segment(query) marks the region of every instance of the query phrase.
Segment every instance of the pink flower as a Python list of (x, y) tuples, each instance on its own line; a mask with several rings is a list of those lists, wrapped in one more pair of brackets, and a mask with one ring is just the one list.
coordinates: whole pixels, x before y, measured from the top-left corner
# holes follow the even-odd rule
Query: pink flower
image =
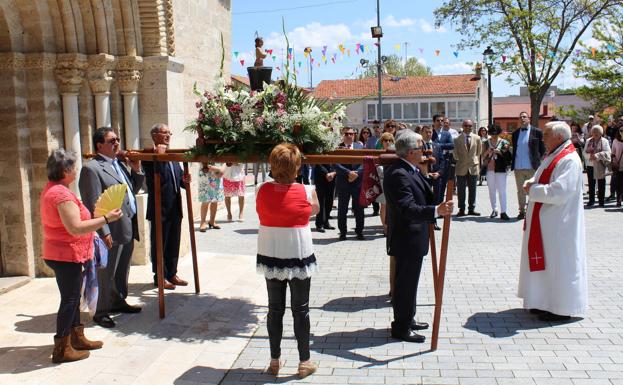
[(203, 95), (205, 96), (203, 97), (208, 97), (209, 95), (208, 91), (205, 91)]
[(240, 105), (241, 104), (235, 103), (228, 107), (229, 112), (234, 115), (237, 114), (241, 113), (242, 109)]
[(262, 127), (264, 123), (264, 118), (261, 116), (259, 116), (254, 119), (254, 125), (257, 127)]
[(215, 116), (214, 119), (214, 123), (217, 125), (221, 125), (222, 121), (221, 117), (219, 116)]
[(203, 121), (205, 118), (205, 116), (203, 112), (200, 112), (198, 116), (198, 120), (201, 121)]
[(202, 104), (201, 105), (201, 101), (196, 101), (195, 106), (196, 104), (196, 108), (200, 108)]
[(275, 100), (275, 103), (278, 104), (285, 105), (286, 101), (286, 95), (282, 92), (278, 94)]

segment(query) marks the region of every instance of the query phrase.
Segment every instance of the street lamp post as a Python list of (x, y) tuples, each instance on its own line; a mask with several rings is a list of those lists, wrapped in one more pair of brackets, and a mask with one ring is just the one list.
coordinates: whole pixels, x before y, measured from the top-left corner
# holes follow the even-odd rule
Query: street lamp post
[(377, 65), (378, 89), (378, 112), (377, 116), (380, 123), (382, 124), (383, 120), (382, 107), (382, 73), (381, 40), (382, 35), (383, 37), (382, 29), (380, 25), (380, 0), (377, 0), (377, 25), (371, 28), (372, 37), (377, 39), (377, 46), (378, 50)]
[(489, 45), (483, 53), (483, 60), (487, 68), (488, 76), (488, 80), (487, 84), (488, 88), (488, 125), (489, 127), (493, 126), (493, 115), (492, 104), (493, 100), (491, 80), (492, 69), (493, 65), (495, 52), (491, 48)]

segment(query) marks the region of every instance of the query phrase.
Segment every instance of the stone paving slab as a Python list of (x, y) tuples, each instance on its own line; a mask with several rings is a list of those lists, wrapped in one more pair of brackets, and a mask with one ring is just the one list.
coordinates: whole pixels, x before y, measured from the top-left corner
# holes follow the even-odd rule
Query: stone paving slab
[[(298, 358), (290, 313), (285, 313), (283, 349), (284, 368), (277, 379), (264, 373), (270, 357), (265, 320), (267, 299), (263, 279), (255, 273), (255, 250), (258, 224), (252, 188), (248, 186), (244, 222), (224, 222), (225, 212), (219, 209), (218, 220), (223, 229), (197, 234), (202, 284), (201, 294), (195, 295), (192, 286), (167, 293), (167, 319), (158, 320), (156, 292), (152, 285), (150, 267), (131, 267), (131, 302), (145, 305), (142, 314), (117, 316), (118, 328), (109, 330), (87, 323), (87, 336), (104, 340), (106, 346), (84, 361), (56, 366), (49, 361), (58, 295), (53, 279), (37, 279), (0, 297), (0, 384), (270, 384), (274, 383), (337, 384), (402, 384), (591, 385), (596, 384), (623, 385), (623, 280), (620, 229), (623, 212), (611, 206), (586, 211), (589, 275), (589, 311), (585, 319), (555, 325), (539, 322), (521, 309), (521, 301), (516, 297), (521, 231), (520, 221), (503, 222), (486, 216), (490, 212), (486, 187), (478, 187), (477, 208), (484, 216), (453, 220), (438, 351), (430, 352), (427, 344), (410, 344), (389, 339), (388, 327), (393, 315), (388, 300), (388, 264), (379, 218), (366, 216), (366, 241), (356, 241), (352, 230), (347, 241), (338, 242), (337, 231), (313, 234), (320, 270), (311, 283), (312, 359), (320, 365), (317, 373), (301, 381), (295, 376)], [(432, 322), (433, 302), (431, 259), (426, 257), (418, 297), (418, 320)], [(508, 177), (509, 215), (517, 214), (513, 179)], [(181, 276), (191, 278), (191, 261), (187, 256), (180, 260)], [(234, 218), (238, 207), (234, 199)], [(430, 339), (430, 330), (423, 333)]]

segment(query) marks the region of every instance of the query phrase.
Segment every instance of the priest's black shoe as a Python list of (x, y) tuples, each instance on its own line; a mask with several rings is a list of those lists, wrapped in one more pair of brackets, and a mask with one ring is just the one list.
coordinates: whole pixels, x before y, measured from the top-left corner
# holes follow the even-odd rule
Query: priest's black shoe
[(326, 230), (333, 230), (336, 228), (328, 223), (325, 224), (324, 224), (323, 228)]
[(425, 322), (418, 322), (414, 320), (411, 324), (410, 327), (411, 330), (424, 330), (429, 328), (429, 324)]
[(392, 331), (391, 333), (391, 337), (395, 339), (401, 340), (407, 342), (421, 343), (425, 342), (425, 336), (419, 334), (414, 331), (410, 330), (404, 333), (399, 333)]
[(322, 227), (316, 227), (316, 231), (320, 233), (325, 233), (325, 229)]
[(456, 217), (461, 217), (466, 216), (466, 215), (465, 211), (461, 210), (456, 214)]
[(480, 213), (473, 210), (469, 210), (467, 214), (468, 215), (474, 216), (478, 216), (482, 215)]
[(128, 313), (137, 313), (141, 312), (142, 308), (139, 306), (135, 306), (131, 305), (124, 301), (112, 307), (111, 312)]
[(553, 313), (547, 312), (546, 313), (540, 314), (538, 317), (539, 320), (545, 322), (559, 322), (566, 321), (570, 320), (571, 316), (558, 315)]
[(114, 321), (107, 315), (103, 315), (105, 316), (97, 316), (93, 317), (93, 321), (100, 326), (106, 328), (112, 328), (116, 325)]

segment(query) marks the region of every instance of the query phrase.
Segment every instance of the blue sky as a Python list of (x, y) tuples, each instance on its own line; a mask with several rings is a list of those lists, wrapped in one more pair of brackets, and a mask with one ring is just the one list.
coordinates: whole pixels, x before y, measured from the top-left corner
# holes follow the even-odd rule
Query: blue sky
[[(376, 0), (339, 0), (331, 1), (293, 0), (287, 1), (265, 0), (261, 2), (249, 0), (233, 0), (232, 5), (232, 73), (246, 76), (246, 67), (254, 63), (254, 39), (256, 31), (265, 41), (264, 48), (274, 50), (265, 61), (265, 65), (273, 66), (273, 79), (282, 73), (275, 68), (283, 69), (283, 59), (286, 55), (285, 42), (282, 30), (282, 16), (289, 38), (298, 72), (298, 85), (309, 86), (309, 59), (304, 57), (303, 50), (305, 46), (311, 46), (314, 60), (312, 73), (314, 86), (321, 80), (355, 78), (363, 71), (358, 61), (363, 57), (374, 63), (377, 53), (376, 40), (370, 37), (370, 27), (376, 24)], [(481, 60), (485, 46), (475, 51), (457, 51), (455, 45), (460, 39), (460, 35), (452, 29), (452, 25), (445, 25), (438, 29), (434, 28), (433, 9), (443, 3), (439, 0), (401, 0), (382, 0), (380, 8), (384, 35), (382, 41), (382, 55), (398, 54), (402, 57), (414, 57), (432, 69), (434, 74), (448, 74), (471, 73), (471, 66), (466, 63)], [(493, 80), (493, 91), (495, 96), (519, 94), (519, 85), (511, 85), (500, 77)], [(579, 85), (581, 81), (572, 76), (571, 70), (557, 78), (557, 85), (567, 88)], [(364, 45), (363, 53), (356, 54), (357, 43)], [(322, 48), (326, 46), (326, 64), (322, 58)], [(344, 48), (343, 54), (339, 47), (340, 43)]]

